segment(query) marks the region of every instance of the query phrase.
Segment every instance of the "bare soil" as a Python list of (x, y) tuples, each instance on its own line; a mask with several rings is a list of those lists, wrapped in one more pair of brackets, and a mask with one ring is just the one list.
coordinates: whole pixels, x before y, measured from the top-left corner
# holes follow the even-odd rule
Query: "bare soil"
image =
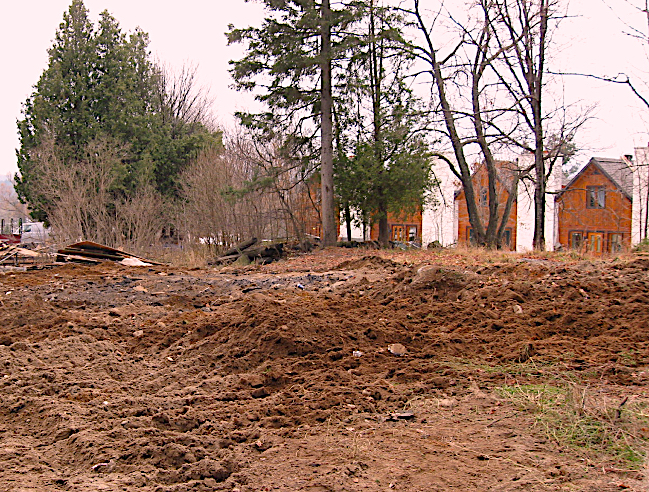
[(536, 414), (501, 391), (568, 381), (609, 402), (618, 411), (612, 419), (625, 420), (625, 403), (649, 401), (649, 258), (632, 256), (605, 260), (422, 252), (376, 252), (330, 249), (262, 266), (191, 270), (168, 267), (126, 267), (112, 263), (90, 266), (69, 265), (0, 275), (0, 489), (4, 491), (313, 491), (556, 491), (649, 490), (649, 471), (643, 461), (634, 466), (603, 450), (586, 449), (554, 437)]

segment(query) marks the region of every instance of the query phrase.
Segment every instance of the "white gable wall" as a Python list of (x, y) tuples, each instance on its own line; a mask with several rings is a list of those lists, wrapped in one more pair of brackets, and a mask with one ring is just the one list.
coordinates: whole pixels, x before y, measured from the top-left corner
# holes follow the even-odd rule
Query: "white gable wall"
[[(519, 182), (517, 197), (517, 230), (516, 251), (533, 251), (534, 223), (534, 184), (532, 180), (527, 179)], [(553, 251), (558, 240), (558, 219), (555, 201), (556, 193), (561, 190), (563, 183), (563, 172), (561, 162), (556, 162), (546, 185), (545, 226), (545, 234), (546, 250)], [(525, 168), (534, 164), (534, 155), (529, 152), (519, 157), (519, 168)]]
[(454, 193), (457, 187), (455, 183), (457, 179), (450, 169), (447, 163), (437, 158), (433, 162), (432, 172), (438, 182), (428, 198), (428, 203), (424, 208), (422, 216), (422, 244), (424, 248), (432, 242), (437, 241), (444, 247), (457, 243), (457, 212), (455, 208)]
[(632, 233), (631, 242), (632, 246), (636, 245), (648, 236), (644, 233), (647, 229), (647, 212), (649, 209), (648, 199), (649, 179), (649, 147), (638, 147), (634, 149), (635, 153), (635, 161), (631, 163), (631, 167), (633, 174), (633, 191), (632, 214)]
[[(357, 213), (355, 210), (352, 210), (352, 220), (351, 231), (352, 235), (351, 240), (361, 242), (369, 240), (369, 227), (366, 229), (367, 237), (364, 237), (363, 232), (362, 226), (356, 225), (356, 221)], [(341, 241), (348, 241), (347, 230), (347, 225), (342, 211), (339, 218), (340, 222), (340, 233), (338, 240)]]

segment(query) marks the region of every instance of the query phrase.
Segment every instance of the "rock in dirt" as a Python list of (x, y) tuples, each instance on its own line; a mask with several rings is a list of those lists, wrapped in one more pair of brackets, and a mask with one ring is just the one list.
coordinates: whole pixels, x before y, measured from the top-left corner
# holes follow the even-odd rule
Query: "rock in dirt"
[(397, 413), (394, 413), (390, 414), (387, 420), (391, 421), (406, 420), (411, 420), (415, 418), (415, 414), (411, 412), (401, 412)]
[(394, 355), (399, 356), (403, 356), (407, 354), (407, 349), (403, 345), (399, 343), (394, 343), (396, 344), (392, 344), (388, 345), (388, 351)]
[(270, 393), (263, 387), (255, 389), (251, 392), (251, 396), (258, 399), (260, 398), (264, 398), (270, 395)]

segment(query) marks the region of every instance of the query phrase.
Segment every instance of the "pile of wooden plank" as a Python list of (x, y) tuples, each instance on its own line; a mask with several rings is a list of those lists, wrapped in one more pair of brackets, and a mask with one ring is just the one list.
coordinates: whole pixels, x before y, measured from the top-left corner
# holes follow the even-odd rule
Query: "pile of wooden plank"
[(12, 266), (17, 266), (31, 263), (35, 263), (38, 258), (42, 256), (41, 253), (17, 246), (16, 245), (3, 242), (0, 242), (0, 265), (5, 266), (11, 265)]
[(56, 261), (63, 262), (97, 263), (107, 260), (120, 262), (126, 259), (136, 259), (149, 264), (156, 265), (160, 265), (160, 263), (155, 262), (124, 251), (89, 241), (83, 241), (69, 245), (62, 249), (58, 250)]

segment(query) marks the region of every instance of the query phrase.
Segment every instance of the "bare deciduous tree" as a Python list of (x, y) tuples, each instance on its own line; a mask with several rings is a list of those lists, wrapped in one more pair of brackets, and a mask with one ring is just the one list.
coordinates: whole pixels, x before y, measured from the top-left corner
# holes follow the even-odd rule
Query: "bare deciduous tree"
[[(441, 9), (429, 22), (417, 0), (413, 0), (412, 9), (403, 9), (414, 19), (413, 25), (421, 35), (421, 42), (410, 44), (410, 49), (426, 67), (422, 72), (430, 75), (443, 119), (444, 132), (453, 148), (455, 160), (441, 156), (461, 182), (465, 193), (470, 221), (476, 242), (481, 245), (500, 246), (515, 198), (520, 179), (533, 179), (535, 186), (534, 208), (535, 212), (534, 248), (545, 248), (545, 218), (546, 182), (563, 149), (586, 119), (587, 113), (570, 117), (561, 103), (547, 111), (543, 103), (546, 93), (546, 57), (552, 41), (552, 34), (560, 21), (559, 0), (473, 0), (467, 19), (459, 20), (447, 11), (443, 17)], [(504, 192), (497, 189), (500, 160), (495, 156), (518, 153), (522, 150), (534, 154), (534, 166), (513, 170), (510, 185)], [(485, 221), (480, 215), (469, 157), (472, 148), (488, 174), (488, 216)], [(455, 43), (449, 48), (438, 42), (434, 31), (441, 16), (456, 28)]]
[(277, 143), (251, 139), (240, 131), (226, 136), (224, 148), (212, 148), (202, 153), (186, 170), (182, 179), (184, 201), (181, 220), (184, 228), (192, 236), (219, 247), (226, 248), (237, 242), (254, 237), (266, 239), (295, 238), (303, 242), (307, 229), (320, 222), (316, 203), (317, 183), (306, 179), (314, 175), (303, 168), (303, 163), (298, 159), (292, 159)]
[(157, 101), (157, 105), (160, 109), (164, 124), (169, 124), (172, 128), (172, 137), (177, 136), (186, 125), (192, 127), (203, 125), (211, 129), (215, 127), (211, 110), (212, 101), (208, 90), (198, 85), (198, 66), (189, 64), (184, 64), (179, 71), (175, 72), (163, 63), (157, 62), (156, 67), (156, 79), (155, 94)]
[(25, 218), (29, 216), (29, 209), (25, 204), (21, 203), (14, 188), (15, 183), (13, 178), (11, 176), (7, 176), (6, 182), (0, 182), (0, 217), (5, 218)]
[(121, 247), (141, 252), (155, 242), (159, 236), (166, 219), (164, 200), (151, 185), (144, 184), (138, 192), (129, 198), (112, 189), (122, 165), (122, 149), (111, 141), (103, 140), (91, 142), (86, 149), (86, 158), (79, 162), (63, 162), (56, 151), (54, 140), (49, 138), (35, 150), (33, 158), (39, 162), (38, 190), (46, 199), (48, 217), (55, 235), (62, 242), (85, 240), (94, 241), (114, 247)]

